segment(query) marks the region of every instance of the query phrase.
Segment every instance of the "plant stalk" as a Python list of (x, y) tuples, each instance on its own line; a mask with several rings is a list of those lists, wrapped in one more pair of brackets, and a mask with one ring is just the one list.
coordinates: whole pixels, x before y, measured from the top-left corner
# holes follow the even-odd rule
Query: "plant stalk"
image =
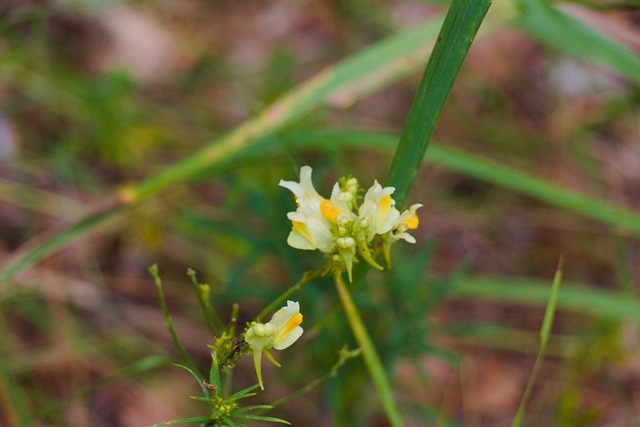
[(342, 277), (342, 272), (336, 271), (333, 276), (336, 287), (338, 293), (354, 336), (361, 348), (366, 367), (376, 388), (384, 410), (392, 426), (393, 427), (403, 427), (404, 423), (396, 406), (391, 387), (385, 371), (379, 356), (368, 333), (358, 310), (353, 301), (345, 283)]

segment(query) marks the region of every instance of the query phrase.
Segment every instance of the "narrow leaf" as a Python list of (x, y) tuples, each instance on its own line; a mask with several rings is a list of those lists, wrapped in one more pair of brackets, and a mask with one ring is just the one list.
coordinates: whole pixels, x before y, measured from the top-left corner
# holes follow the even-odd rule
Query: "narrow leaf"
[(174, 365), (183, 369), (190, 373), (198, 383), (204, 395), (205, 396), (209, 399), (211, 399), (211, 395), (210, 392), (205, 386), (202, 381), (202, 380), (193, 370), (186, 366), (178, 364), (174, 364)]
[(254, 393), (249, 393), (249, 392), (258, 388), (258, 384), (255, 384), (251, 386), (241, 390), (235, 393), (226, 399), (228, 401), (233, 401), (253, 396), (256, 394)]
[(214, 386), (219, 394), (222, 390), (222, 386), (219, 365), (216, 353), (212, 350), (211, 355), (212, 361), (209, 374), (209, 378), (210, 384)]
[(0, 363), (0, 408), (5, 413), (7, 422), (10, 425), (29, 427), (35, 425), (35, 420), (27, 403), (27, 397), (26, 390), (21, 387), (6, 368), (5, 364)]
[[(531, 306), (544, 306), (549, 294), (548, 287), (543, 281), (531, 278), (503, 278), (497, 277), (469, 276), (454, 285), (447, 296), (451, 298), (461, 297), (493, 301), (515, 303)], [(631, 298), (627, 295), (610, 291), (592, 288), (584, 285), (564, 283), (558, 292), (557, 303), (558, 308), (591, 315), (632, 322), (640, 325), (640, 301), (636, 298)]]
[(557, 9), (550, 7), (540, 0), (519, 0), (522, 12), (514, 22), (516, 26), (542, 42), (558, 50), (589, 61), (597, 61), (609, 67), (636, 84), (640, 84), (640, 58), (635, 54), (612, 39), (600, 33), (595, 29)]
[(177, 419), (156, 424), (155, 424), (150, 427), (160, 427), (168, 425), (184, 424), (195, 423), (205, 423), (210, 421), (209, 417), (190, 417), (192, 418), (187, 418)]
[(556, 303), (562, 275), (562, 260), (561, 258), (554, 279), (550, 295), (548, 301), (540, 333), (541, 339), (539, 349), (530, 378), (521, 400), (518, 410), (510, 427), (520, 427), (525, 413), (527, 403), (532, 389), (536, 379), (544, 357), (549, 337), (555, 311)]
[(398, 205), (402, 205), (412, 185), (421, 162), (446, 100), (469, 49), (490, 6), (492, 0), (478, 0), (471, 2), (463, 0), (453, 0), (427, 66), (412, 106), (387, 176), (387, 185), (395, 187), (394, 198)]
[(285, 420), (273, 417), (257, 415), (248, 414), (240, 413), (233, 413), (234, 417), (254, 420), (271, 422), (284, 424), (291, 425), (291, 423)]

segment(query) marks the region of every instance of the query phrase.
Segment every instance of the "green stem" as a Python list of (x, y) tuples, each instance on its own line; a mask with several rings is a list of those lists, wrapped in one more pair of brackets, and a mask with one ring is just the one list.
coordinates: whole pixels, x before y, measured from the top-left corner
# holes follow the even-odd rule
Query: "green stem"
[(342, 366), (350, 359), (357, 357), (362, 353), (361, 349), (349, 350), (345, 347), (339, 351), (339, 357), (335, 364), (331, 367), (327, 373), (321, 377), (316, 379), (300, 389), (270, 404), (271, 408), (268, 410), (272, 410), (283, 405), (288, 402), (298, 398), (299, 397), (310, 392), (328, 380), (335, 377)]
[(365, 364), (376, 388), (384, 410), (392, 426), (393, 427), (403, 427), (404, 423), (396, 406), (393, 396), (391, 387), (379, 356), (368, 333), (358, 310), (354, 303), (343, 279), (341, 271), (336, 271), (333, 276), (337, 291), (339, 295), (348, 320), (353, 333), (362, 350)]
[(190, 369), (192, 369), (200, 378), (204, 378), (191, 358), (185, 348), (177, 334), (173, 325), (171, 317), (168, 312), (168, 310), (157, 265), (153, 264), (149, 269), (149, 272), (153, 278), (156, 286), (162, 311), (164, 316), (167, 327), (177, 348), (183, 359)]
[(210, 298), (210, 292), (209, 285), (202, 285), (198, 283), (196, 273), (194, 269), (188, 269), (187, 274), (191, 279), (194, 289), (196, 295), (199, 303), (207, 324), (213, 337), (217, 337), (219, 333), (217, 327), (224, 329), (222, 322), (210, 303), (209, 296)]
[(226, 370), (228, 371), (223, 371), (222, 376), (222, 382), (221, 397), (226, 398), (231, 394), (233, 379), (233, 371), (230, 369)]
[(227, 325), (226, 332), (229, 336), (234, 336), (236, 331), (239, 309), (239, 304), (237, 303), (233, 303), (231, 313), (229, 324)]

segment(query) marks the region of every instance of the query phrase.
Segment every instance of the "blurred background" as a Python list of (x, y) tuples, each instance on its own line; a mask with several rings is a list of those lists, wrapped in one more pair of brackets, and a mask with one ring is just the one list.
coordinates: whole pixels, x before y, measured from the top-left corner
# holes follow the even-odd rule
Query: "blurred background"
[[(226, 319), (234, 302), (239, 303), (241, 326), (308, 271), (324, 264), (322, 254), (297, 251), (285, 245), (290, 226), (285, 214), (296, 208), (289, 192), (277, 186), (279, 179), (296, 180), (300, 166), (312, 165), (316, 188), (327, 196), (338, 176), (355, 175), (365, 187), (384, 179), (393, 155), (392, 146), (369, 143), (378, 136), (390, 141), (401, 132), (421, 77), (433, 38), (391, 64), (370, 67), (338, 97), (293, 117), (269, 136), (268, 149), (204, 167), (195, 175), (172, 177), (160, 191), (139, 200), (128, 196), (128, 185), (149, 181), (222, 138), (314, 75), (373, 46), (443, 16), (448, 2), (412, 0), (232, 1), (3, 0), (0, 10), (0, 260), (5, 270), (19, 261), (22, 266), (0, 282), (0, 426), (147, 426), (174, 418), (207, 414), (205, 405), (187, 398), (200, 390), (190, 375), (170, 364), (179, 360), (167, 331), (148, 266), (158, 262), (173, 321), (190, 354), (206, 368), (211, 340), (186, 273), (192, 267), (212, 289), (212, 301)], [(416, 245), (394, 245), (394, 268), (382, 274), (358, 268), (355, 297), (391, 375), (397, 399), (409, 426), (505, 426), (511, 422), (531, 373), (547, 296), (561, 255), (564, 261), (563, 292), (547, 355), (529, 405), (529, 426), (638, 426), (640, 421), (640, 356), (638, 352), (640, 261), (640, 46), (640, 11), (632, 2), (580, 2), (546, 5), (532, 1), (497, 0), (468, 56), (442, 114), (431, 148), (448, 151), (424, 162), (406, 204), (423, 203)], [(343, 345), (355, 346), (330, 280), (319, 278), (296, 295), (305, 316), (303, 338), (279, 357), (284, 368), (264, 365), (267, 390), (252, 403), (269, 403), (328, 373)], [(348, 361), (338, 374), (308, 394), (272, 412), (298, 426), (387, 426), (360, 359)], [(534, 18), (558, 12), (623, 49), (623, 63), (611, 62), (597, 39), (557, 37)], [(256, 383), (251, 360), (244, 358), (234, 373), (234, 390)], [(43, 260), (31, 254), (57, 237), (65, 241)], [(375, 77), (386, 67), (395, 67), (393, 80)], [(359, 86), (378, 79), (370, 91), (357, 95)], [(80, 221), (95, 214), (106, 213), (109, 220)]]

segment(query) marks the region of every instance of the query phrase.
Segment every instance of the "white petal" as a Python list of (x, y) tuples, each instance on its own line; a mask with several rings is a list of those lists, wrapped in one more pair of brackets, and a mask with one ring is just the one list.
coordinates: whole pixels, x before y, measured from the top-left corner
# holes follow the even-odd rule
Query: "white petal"
[(298, 340), (303, 333), (303, 328), (299, 326), (295, 327), (290, 333), (286, 335), (279, 340), (277, 338), (274, 342), (274, 348), (278, 350), (283, 350), (290, 346), (296, 341)]
[(307, 218), (307, 222), (306, 225), (308, 230), (314, 241), (315, 246), (322, 252), (327, 253), (331, 251), (334, 247), (333, 238), (333, 234), (327, 224), (329, 223), (324, 218), (320, 219), (316, 218)]
[(376, 232), (379, 234), (383, 234), (389, 231), (396, 226), (400, 213), (395, 207), (391, 207), (386, 215), (382, 215), (378, 214), (376, 225)]
[(299, 303), (289, 300), (287, 302), (287, 306), (283, 307), (276, 312), (268, 323), (274, 325), (276, 329), (280, 329), (290, 318), (294, 316), (300, 312)]
[(287, 243), (292, 247), (297, 249), (306, 250), (314, 250), (318, 248), (312, 244), (312, 243), (299, 233), (295, 230), (291, 230), (289, 234), (287, 239)]
[(309, 194), (313, 196), (319, 196), (313, 185), (311, 177), (312, 173), (312, 168), (308, 166), (303, 166), (300, 171), (300, 184), (304, 191)]
[(416, 243), (416, 239), (413, 236), (406, 232), (397, 234), (391, 236), (390, 241), (394, 242), (401, 239), (406, 241), (410, 243)]
[(301, 187), (299, 183), (292, 181), (288, 181), (280, 180), (279, 184), (278, 185), (285, 188), (289, 189), (297, 198), (303, 198), (304, 196), (304, 191), (302, 187)]

